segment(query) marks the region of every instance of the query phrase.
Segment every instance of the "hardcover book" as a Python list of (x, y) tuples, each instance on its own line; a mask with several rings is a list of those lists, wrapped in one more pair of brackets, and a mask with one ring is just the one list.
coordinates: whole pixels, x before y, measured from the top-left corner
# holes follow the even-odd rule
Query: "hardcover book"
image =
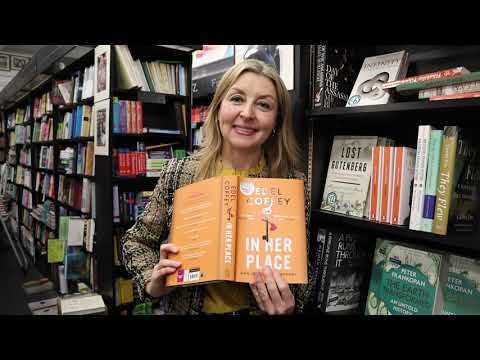
[(385, 104), (389, 102), (390, 94), (383, 87), (384, 83), (404, 78), (407, 71), (407, 65), (408, 53), (404, 51), (369, 57), (365, 58), (350, 95), (346, 106), (349, 107), (357, 106)]
[(333, 142), (328, 171), (321, 205), (321, 209), (358, 217), (363, 217), (364, 211), (366, 204), (372, 169), (372, 152), (377, 143), (378, 136), (335, 136)]
[(217, 281), (232, 281), (245, 283), (251, 281), (254, 273), (267, 266), (277, 270), (288, 283), (307, 283), (307, 265), (304, 185), (303, 180), (294, 179), (248, 178), (231, 175), (215, 177), (182, 187), (175, 192), (172, 221), (171, 242), (179, 248), (179, 253), (168, 258), (182, 263), (181, 268), (167, 278), (167, 286), (187, 285)]
[(365, 311), (367, 315), (431, 315), (437, 313), (441, 307), (441, 288), (439, 284), (443, 255), (436, 253), (408, 247), (399, 243), (383, 239), (377, 239), (375, 250), (368, 294), (367, 305)]
[(312, 81), (313, 85), (312, 94), (312, 109), (317, 107), (326, 108), (345, 106), (347, 101), (360, 66), (358, 59), (359, 57), (353, 48), (331, 45), (312, 45), (312, 59)]
[(402, 80), (390, 81), (384, 84), (383, 85), (383, 89), (394, 88), (400, 85), (406, 84), (419, 83), (430, 80), (445, 78), (453, 77), (458, 76), (469, 73), (469, 70), (464, 67), (454, 67), (456, 68), (451, 68), (429, 73), (408, 77)]
[(476, 81), (480, 80), (480, 71), (472, 72), (452, 77), (447, 77), (429, 80), (421, 82), (403, 84), (396, 87), (396, 91), (402, 93), (413, 93), (420, 90), (449, 85), (459, 84), (462, 83)]
[(443, 304), (442, 315), (480, 315), (480, 261), (455, 255), (448, 255), (448, 271), (447, 278), (442, 282), (444, 299)]
[(322, 312), (336, 314), (346, 313), (351, 314), (363, 311), (368, 289), (369, 274), (371, 265), (373, 249), (366, 233), (354, 232), (343, 229), (331, 227), (333, 228), (320, 228), (317, 235), (317, 255), (314, 266), (316, 271), (317, 287), (315, 292), (316, 308)]

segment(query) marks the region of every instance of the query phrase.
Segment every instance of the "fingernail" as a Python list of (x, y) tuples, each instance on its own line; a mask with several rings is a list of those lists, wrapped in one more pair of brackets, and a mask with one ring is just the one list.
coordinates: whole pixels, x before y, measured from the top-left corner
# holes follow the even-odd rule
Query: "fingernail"
[(178, 267), (181, 265), (181, 262), (175, 261), (174, 262), (175, 266)]

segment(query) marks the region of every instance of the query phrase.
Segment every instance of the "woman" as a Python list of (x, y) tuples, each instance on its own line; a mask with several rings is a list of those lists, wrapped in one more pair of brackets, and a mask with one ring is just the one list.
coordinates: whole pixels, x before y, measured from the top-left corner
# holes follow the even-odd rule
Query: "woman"
[[(302, 311), (313, 286), (312, 279), (305, 285), (288, 285), (276, 270), (268, 268), (257, 274), (250, 284), (224, 283), (177, 288), (172, 291), (165, 288), (165, 279), (169, 274), (173, 274), (181, 264), (168, 259), (168, 255), (179, 251), (167, 240), (172, 217), (173, 196), (176, 189), (186, 184), (219, 175), (233, 174), (256, 177), (303, 178), (303, 174), (297, 171), (299, 164), (298, 148), (291, 127), (291, 109), (289, 93), (274, 68), (254, 59), (241, 62), (227, 71), (218, 85), (204, 127), (204, 140), (202, 148), (198, 153), (181, 160), (171, 160), (163, 170), (150, 202), (142, 215), (122, 239), (125, 266), (133, 275), (141, 297), (162, 298), (166, 313), (184, 314), (253, 313), (284, 314)], [(309, 206), (308, 202), (306, 208), (308, 230)]]

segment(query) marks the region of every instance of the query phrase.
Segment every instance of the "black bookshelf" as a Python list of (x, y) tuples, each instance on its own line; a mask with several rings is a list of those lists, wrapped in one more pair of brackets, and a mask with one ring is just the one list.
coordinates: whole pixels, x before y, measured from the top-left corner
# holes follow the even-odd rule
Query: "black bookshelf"
[[(447, 125), (458, 125), (473, 133), (478, 133), (479, 123), (477, 119), (480, 108), (480, 99), (465, 99), (438, 101), (419, 100), (398, 96), (389, 103), (384, 105), (306, 109), (306, 126), (309, 130), (309, 140), (311, 144), (309, 155), (312, 212), (311, 217), (311, 244), (315, 244), (316, 232), (319, 226), (336, 225), (346, 229), (367, 231), (374, 238), (378, 237), (399, 241), (413, 246), (476, 258), (480, 258), (480, 235), (478, 224), (473, 232), (463, 233), (450, 231), (444, 236), (411, 230), (406, 226), (396, 226), (373, 222), (368, 220), (320, 210), (320, 206), (327, 174), (333, 137), (337, 135), (374, 135), (392, 138), (396, 141), (395, 146), (408, 146), (416, 149), (418, 125), (431, 125), (440, 129)], [(480, 47), (475, 47), (469, 52), (459, 46), (415, 46), (401, 45), (371, 47), (366, 57), (405, 49), (409, 51), (411, 62), (407, 76), (430, 72), (440, 69), (463, 65), (471, 71), (479, 71), (478, 58), (480, 54)], [(478, 137), (474, 137), (474, 147), (480, 148)], [(480, 219), (480, 204), (476, 211), (476, 217)]]

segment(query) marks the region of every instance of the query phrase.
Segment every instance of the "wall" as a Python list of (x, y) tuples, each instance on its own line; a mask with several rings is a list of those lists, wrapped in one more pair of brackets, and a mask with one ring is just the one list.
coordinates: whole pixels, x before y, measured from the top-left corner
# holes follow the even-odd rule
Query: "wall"
[[(10, 81), (10, 80), (14, 78), (15, 76), (19, 71), (17, 70), (4, 71), (0, 70), (0, 92)], [(31, 59), (31, 54), (20, 53), (14, 52), (4, 51), (0, 51), (1, 54), (17, 55), (25, 57), (30, 57)]]

